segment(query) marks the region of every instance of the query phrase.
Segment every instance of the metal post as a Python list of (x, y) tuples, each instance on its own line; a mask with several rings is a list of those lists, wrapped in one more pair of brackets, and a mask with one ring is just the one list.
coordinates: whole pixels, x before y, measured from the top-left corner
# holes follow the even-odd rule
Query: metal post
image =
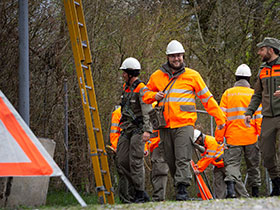
[(246, 173), (244, 181), (244, 186), (246, 186), (248, 179), (248, 173)]
[(272, 183), (268, 172), (266, 168), (265, 169), (265, 180), (267, 192), (268, 197), (271, 193), (272, 191)]
[(64, 139), (65, 137), (65, 152), (66, 150), (65, 159), (65, 174), (67, 178), (69, 174), (69, 166), (68, 162), (69, 158), (68, 147), (68, 92), (67, 83), (67, 79), (65, 79), (64, 82), (65, 99), (65, 134)]
[[(211, 136), (214, 136), (214, 131), (213, 122), (213, 118), (214, 117), (210, 116), (210, 120), (211, 132)], [(208, 114), (208, 112), (204, 110), (196, 110), (197, 114), (198, 113)]]
[(29, 43), (28, 38), (29, 40), (28, 31), (28, 0), (19, 0), (19, 112), (22, 117), (27, 125), (29, 126)]
[(214, 131), (213, 122), (213, 118), (214, 117), (210, 116), (211, 128), (211, 136), (214, 136)]

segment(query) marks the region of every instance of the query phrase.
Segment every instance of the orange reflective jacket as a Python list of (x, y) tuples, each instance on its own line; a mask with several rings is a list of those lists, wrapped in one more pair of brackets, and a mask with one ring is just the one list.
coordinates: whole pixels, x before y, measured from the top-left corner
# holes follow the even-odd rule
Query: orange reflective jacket
[(219, 168), (224, 167), (223, 155), (224, 153), (224, 144), (218, 144), (213, 136), (206, 135), (204, 141), (205, 152), (202, 155), (201, 153), (202, 158), (197, 162), (198, 168), (199, 171), (202, 172), (210, 165), (208, 164), (212, 164), (215, 166)]
[(244, 114), (250, 102), (251, 98), (255, 91), (249, 87), (249, 83), (245, 80), (240, 80), (236, 82), (234, 87), (226, 90), (222, 97), (220, 104), (221, 109), (224, 111), (227, 118), (227, 123), (223, 130), (216, 130), (215, 137), (218, 142), (223, 142), (223, 137), (225, 137), (227, 144), (234, 145), (248, 145), (253, 144), (257, 141), (257, 137), (260, 133), (262, 117), (261, 112), (261, 105), (257, 110), (253, 116), (250, 124), (251, 126), (250, 128), (246, 126), (244, 122), (245, 116)]
[[(152, 132), (149, 142), (149, 144), (144, 145), (148, 148), (144, 148), (146, 149), (144, 150), (149, 149), (151, 153), (152, 153), (155, 148), (159, 146), (158, 145), (160, 141), (159, 131), (157, 130), (153, 130), (153, 134)], [(152, 105), (153, 109), (156, 106), (157, 102), (154, 102)]]
[(155, 129), (151, 135), (149, 147), (150, 149), (151, 154), (155, 148), (159, 146), (158, 145), (160, 141), (159, 131), (157, 130), (156, 132)]
[[(111, 122), (110, 138), (110, 142), (113, 148), (116, 150), (120, 134), (121, 134), (121, 129), (119, 125), (121, 117), (121, 107), (119, 107), (112, 113)], [(153, 131), (153, 132), (151, 135), (150, 142), (152, 143), (147, 142), (145, 145), (145, 147), (144, 151), (148, 151), (150, 147), (150, 149), (151, 153), (155, 147), (156, 148), (158, 146), (159, 140), (160, 140), (158, 131)]]
[[(197, 118), (195, 98), (195, 94), (200, 99), (207, 112), (211, 115), (215, 117), (216, 123), (219, 125), (225, 123), (225, 115), (219, 107), (216, 101), (213, 97), (199, 73), (197, 71), (187, 68), (186, 68), (179, 74), (172, 87), (172, 82), (168, 87), (164, 93), (168, 96), (160, 101), (159, 106), (164, 106), (164, 115), (167, 125), (166, 127), (175, 128), (191, 125), (194, 126)], [(163, 91), (164, 89), (172, 78), (162, 67), (161, 69), (154, 72), (151, 76), (149, 81), (146, 86), (143, 90), (143, 101), (146, 103), (153, 103), (155, 100), (155, 96), (158, 91)]]
[(119, 125), (120, 120), (121, 116), (121, 107), (119, 107), (119, 108), (115, 110), (112, 114), (111, 121), (110, 140), (110, 142), (113, 148), (116, 149), (117, 147), (118, 140), (121, 132), (121, 129)]

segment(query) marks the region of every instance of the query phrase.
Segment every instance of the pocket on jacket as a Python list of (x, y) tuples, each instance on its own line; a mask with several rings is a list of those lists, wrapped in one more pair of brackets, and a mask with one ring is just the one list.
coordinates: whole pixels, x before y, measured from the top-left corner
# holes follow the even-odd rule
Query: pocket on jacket
[(180, 105), (180, 111), (191, 112), (196, 112), (195, 106), (193, 105)]

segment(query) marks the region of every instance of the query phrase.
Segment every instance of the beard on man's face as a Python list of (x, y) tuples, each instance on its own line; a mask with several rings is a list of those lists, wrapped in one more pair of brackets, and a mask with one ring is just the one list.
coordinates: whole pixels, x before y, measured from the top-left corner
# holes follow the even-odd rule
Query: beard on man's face
[(265, 56), (262, 58), (262, 62), (266, 62), (270, 60), (271, 59), (271, 55), (268, 51)]
[(175, 66), (171, 63), (168, 61), (168, 65), (173, 69), (177, 71), (178, 70), (180, 70), (183, 66), (183, 62), (179, 65), (181, 66)]

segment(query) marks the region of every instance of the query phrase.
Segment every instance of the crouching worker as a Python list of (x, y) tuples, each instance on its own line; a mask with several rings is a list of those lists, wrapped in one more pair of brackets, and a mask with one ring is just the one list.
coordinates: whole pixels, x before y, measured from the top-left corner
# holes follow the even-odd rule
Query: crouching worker
[[(197, 170), (193, 171), (197, 174), (202, 173), (210, 164), (214, 165), (213, 176), (214, 176), (213, 180), (214, 186), (215, 198), (220, 199), (227, 198), (229, 194), (233, 194), (231, 192), (227, 192), (227, 186), (224, 180), (225, 176), (225, 171), (223, 158), (224, 150), (225, 149), (224, 144), (218, 144), (214, 137), (204, 134), (195, 128), (194, 132), (194, 136), (193, 140), (195, 149), (201, 146), (206, 150), (201, 154), (202, 158), (196, 163)], [(237, 182), (235, 185), (235, 190), (239, 197), (247, 197), (249, 196), (243, 183), (244, 182)], [(201, 151), (201, 149), (198, 150)]]

